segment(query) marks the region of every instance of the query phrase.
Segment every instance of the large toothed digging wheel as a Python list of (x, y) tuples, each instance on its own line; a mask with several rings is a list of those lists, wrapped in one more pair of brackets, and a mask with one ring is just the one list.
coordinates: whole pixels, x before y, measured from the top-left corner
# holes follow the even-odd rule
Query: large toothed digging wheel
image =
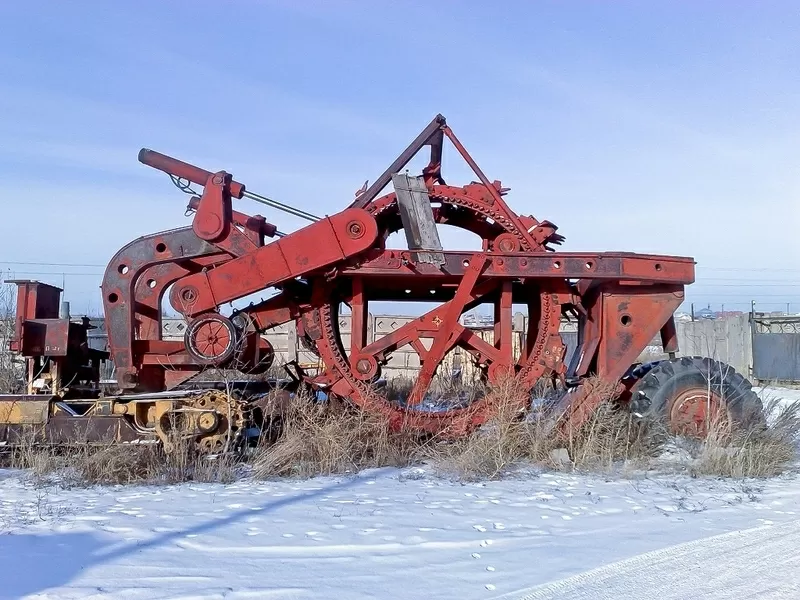
[[(492, 262), (492, 252), (512, 250), (545, 253), (547, 241), (560, 242), (560, 235), (533, 246), (513, 220), (486, 197), (485, 188), (476, 185), (459, 188), (440, 185), (431, 196), (433, 221), (438, 225), (450, 225), (478, 236), (484, 251), (472, 254), (458, 263), (463, 272), (442, 283), (436, 269), (424, 265), (408, 278), (351, 275), (341, 276), (334, 281), (312, 280), (313, 304), (320, 306), (302, 320), (299, 335), (312, 346), (327, 368), (313, 383), (320, 384), (368, 411), (383, 413), (395, 427), (411, 428), (435, 434), (461, 435), (488, 420), (498, 401), (515, 402), (522, 411), (530, 399), (529, 390), (538, 379), (559, 369), (564, 347), (558, 332), (562, 303), (568, 296), (564, 281), (539, 282), (528, 284), (482, 278), (482, 274)], [(435, 303), (432, 309), (380, 339), (368, 344), (366, 329), (370, 301), (403, 300), (411, 295)], [(382, 388), (375, 384), (393, 353), (404, 347), (412, 349), (423, 369), (406, 389), (391, 384)], [(395, 193), (375, 200), (367, 209), (376, 215), (383, 240), (403, 227)], [(495, 314), (494, 339), (490, 342), (461, 324), (461, 316), (480, 304), (492, 306)], [(512, 303), (524, 304), (530, 316), (523, 346), (514, 343)], [(453, 363), (447, 358), (458, 348), (464, 369), (473, 362), (477, 381), (454, 382)], [(340, 328), (344, 306), (351, 314), (352, 334), (343, 336)], [(516, 390), (515, 398), (498, 398), (494, 388), (500, 383)], [(409, 256), (408, 252), (386, 262), (386, 269), (397, 269)], [(425, 278), (428, 269), (434, 277)]]
[(684, 357), (678, 359), (668, 360), (645, 366), (641, 378), (632, 388), (630, 408), (635, 415), (662, 420), (667, 423), (672, 433), (690, 437), (704, 438), (712, 431), (717, 432), (762, 425), (764, 419), (762, 402), (744, 377), (727, 364), (706, 358)]

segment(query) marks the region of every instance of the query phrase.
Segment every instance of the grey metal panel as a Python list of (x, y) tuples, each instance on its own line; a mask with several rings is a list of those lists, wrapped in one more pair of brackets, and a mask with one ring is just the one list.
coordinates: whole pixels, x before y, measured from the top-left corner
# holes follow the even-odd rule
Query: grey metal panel
[(560, 334), (561, 338), (566, 347), (566, 351), (563, 363), (569, 365), (572, 356), (576, 350), (578, 339), (578, 335), (577, 331), (561, 331)]
[(800, 333), (760, 333), (753, 336), (753, 369), (755, 378), (762, 380), (771, 380), (800, 382)]
[[(561, 330), (559, 333), (566, 348), (565, 355), (563, 361), (564, 364), (569, 365), (572, 356), (576, 350), (578, 342), (578, 331), (567, 331)], [(523, 339), (522, 343), (524, 343), (524, 335)]]
[(445, 261), (441, 251), (443, 250), (434, 219), (426, 186), (422, 177), (415, 177), (398, 173), (392, 176), (393, 185), (396, 193), (399, 211), (409, 249), (416, 261), (442, 266)]

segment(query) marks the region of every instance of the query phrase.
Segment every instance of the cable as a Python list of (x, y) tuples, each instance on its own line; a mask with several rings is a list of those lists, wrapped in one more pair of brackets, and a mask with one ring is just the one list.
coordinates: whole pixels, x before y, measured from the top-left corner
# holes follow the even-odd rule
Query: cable
[(13, 271), (8, 271), (15, 274), (28, 275), (42, 275), (65, 276), (102, 276), (104, 273), (68, 273), (48, 271), (27, 271), (15, 270)]
[(321, 218), (301, 210), (260, 195), (246, 190), (242, 195), (247, 198), (288, 213), (295, 216), (314, 222), (321, 220)]
[[(320, 217), (261, 195), (244, 190), (242, 196), (301, 218), (314, 222), (321, 220)], [(167, 173), (174, 185), (183, 192), (192, 195), (198, 196), (201, 195), (190, 187), (190, 181), (176, 176), (170, 173)], [(277, 232), (278, 237), (283, 237), (285, 234)]]
[[(176, 176), (170, 173), (167, 173), (174, 185), (180, 190), (185, 193), (193, 195), (200, 195), (190, 187), (190, 181)], [(187, 183), (182, 183), (185, 181)]]
[(34, 262), (12, 261), (0, 261), (0, 264), (11, 265), (41, 266), (75, 267), (97, 267), (104, 268), (108, 265), (102, 264), (89, 264), (67, 263)]
[(696, 265), (696, 269), (703, 269), (713, 271), (751, 272), (787, 272), (800, 273), (800, 269), (772, 268), (747, 268), (725, 267), (706, 266), (702, 265)]

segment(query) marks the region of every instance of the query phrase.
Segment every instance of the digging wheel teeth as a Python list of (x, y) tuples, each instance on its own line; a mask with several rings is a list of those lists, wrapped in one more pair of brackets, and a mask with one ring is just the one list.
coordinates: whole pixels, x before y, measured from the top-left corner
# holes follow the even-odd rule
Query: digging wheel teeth
[[(435, 434), (461, 435), (486, 420), (494, 409), (497, 398), (491, 393), (473, 401), (467, 406), (434, 412), (413, 409), (392, 401), (378, 393), (357, 371), (358, 363), (352, 365), (342, 342), (339, 326), (339, 303), (348, 299), (338, 297), (333, 286), (320, 280), (316, 285), (326, 290), (327, 298), (315, 312), (313, 319), (318, 329), (313, 341), (315, 352), (322, 360), (326, 368), (325, 378), (333, 382), (343, 380), (351, 391), (347, 395), (348, 399), (364, 410), (385, 415), (394, 428), (408, 428)], [(434, 218), (438, 223), (447, 223), (473, 232), (482, 237), (485, 245), (492, 249), (497, 242), (500, 251), (507, 247), (524, 252), (545, 252), (544, 245), (531, 247), (522, 231), (518, 230), (513, 223), (489, 203), (472, 197), (469, 189), (436, 186), (430, 197), (432, 202), (441, 204), (433, 208)], [(557, 335), (560, 318), (560, 307), (553, 299), (552, 294), (542, 291), (532, 304), (537, 312), (535, 337), (528, 359), (516, 374), (517, 380), (534, 381), (543, 375), (547, 369), (541, 361), (548, 336)], [(401, 226), (395, 193), (391, 193), (376, 200), (365, 208), (377, 218), (381, 232), (387, 237)], [(529, 397), (529, 393), (519, 393), (520, 408), (524, 407)]]

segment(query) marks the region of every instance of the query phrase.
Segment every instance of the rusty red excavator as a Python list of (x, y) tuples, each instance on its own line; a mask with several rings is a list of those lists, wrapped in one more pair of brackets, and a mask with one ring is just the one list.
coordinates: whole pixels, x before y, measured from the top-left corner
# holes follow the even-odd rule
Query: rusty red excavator
[[(511, 382), (521, 414), (531, 406), (531, 391), (539, 381), (551, 381), (560, 392), (550, 408), (558, 423), (577, 427), (608, 395), (597, 392), (596, 381), (611, 382), (621, 403), (638, 415), (654, 414), (666, 417), (674, 429), (701, 431), (710, 416), (723, 413), (738, 422), (762, 409), (747, 380), (724, 364), (702, 358), (679, 358), (673, 313), (684, 300), (684, 286), (695, 281), (692, 258), (611, 252), (561, 252), (553, 249), (564, 240), (553, 223), (514, 213), (504, 200), (509, 189), (487, 178), (439, 114), (379, 178), (359, 191), (347, 209), (321, 218), (251, 192), (225, 171), (210, 172), (147, 149), (140, 151), (139, 162), (167, 173), (182, 190), (193, 194), (192, 183), (204, 189), (190, 199), (191, 226), (144, 236), (124, 246), (109, 262), (102, 285), (109, 352), (87, 348), (88, 323), (59, 318), (60, 289), (35, 281), (20, 281), (12, 350), (27, 358), (27, 390), (21, 394), (0, 396), (0, 437), (12, 445), (24, 427), (40, 426), (44, 440), (62, 444), (74, 440), (167, 441), (177, 428), (206, 452), (239, 446), (249, 436), (265, 396), (253, 383), (232, 393), (197, 375), (216, 368), (265, 375), (273, 365), (274, 351), (263, 334), (278, 325), (293, 323), (299, 339), (321, 359), (314, 373), (293, 366), (281, 386), (291, 391), (303, 385), (387, 418), (393, 427), (451, 436), (464, 435), (493, 416), (499, 382)], [(432, 309), (383, 337), (368, 341), (367, 322), (370, 302), (431, 302)], [(445, 357), (457, 347), (475, 362), (481, 393), (448, 395), (438, 383)], [(403, 394), (380, 385), (382, 366), (404, 345), (419, 354), (420, 371)], [(234, 211), (233, 201), (246, 197), (312, 222), (304, 228), (285, 235), (263, 217)], [(478, 179), (464, 185), (446, 184), (441, 170), (444, 141), (448, 139)], [(457, 227), (480, 238), (480, 250), (448, 250), (442, 247), (437, 225)], [(494, 308), (494, 329), (491, 342), (464, 326), (462, 316), (477, 305)], [(188, 322), (184, 340), (162, 340), (162, 305), (165, 301)], [(560, 329), (562, 318), (572, 315), (578, 322), (578, 346), (567, 365)], [(529, 318), (520, 343), (513, 343), (512, 305), (524, 305)], [(666, 360), (639, 365), (636, 360), (659, 333)], [(275, 292), (269, 299), (223, 314), (219, 308), (267, 289)], [(117, 390), (104, 390), (100, 384), (100, 362), (110, 359), (115, 367)], [(405, 166), (427, 146), (431, 159), (419, 175), (404, 173)], [(403, 230), (408, 249), (387, 248), (387, 237)], [(351, 332), (343, 337), (339, 317), (343, 306), (351, 316)]]

